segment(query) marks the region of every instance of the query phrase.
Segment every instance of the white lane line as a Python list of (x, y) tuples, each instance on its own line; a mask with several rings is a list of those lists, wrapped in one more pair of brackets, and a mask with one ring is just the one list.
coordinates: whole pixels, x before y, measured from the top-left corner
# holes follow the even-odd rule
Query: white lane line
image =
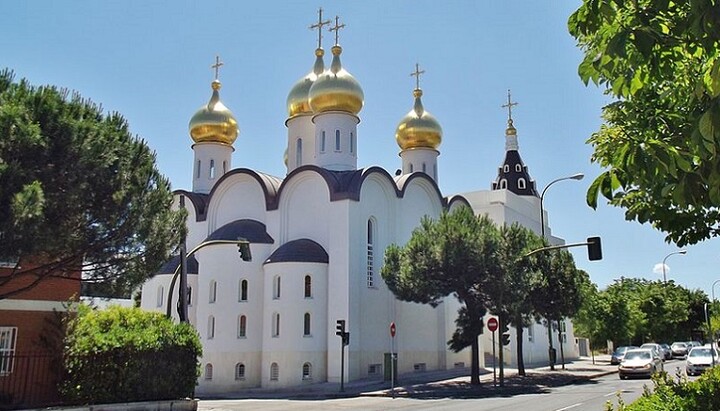
[(604, 397), (606, 397), (615, 395), (619, 394), (617, 393), (622, 391), (615, 391), (604, 395)]
[(555, 410), (558, 411), (563, 411), (578, 407), (579, 406), (583, 404), (584, 403), (579, 403), (572, 405), (562, 408)]

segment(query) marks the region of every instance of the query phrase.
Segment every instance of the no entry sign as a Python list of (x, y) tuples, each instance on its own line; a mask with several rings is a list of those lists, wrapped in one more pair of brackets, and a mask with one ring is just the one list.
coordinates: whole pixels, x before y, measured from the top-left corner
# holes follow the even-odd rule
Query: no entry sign
[(489, 318), (487, 322), (487, 326), (489, 330), (489, 331), (494, 332), (498, 329), (498, 322), (496, 318)]

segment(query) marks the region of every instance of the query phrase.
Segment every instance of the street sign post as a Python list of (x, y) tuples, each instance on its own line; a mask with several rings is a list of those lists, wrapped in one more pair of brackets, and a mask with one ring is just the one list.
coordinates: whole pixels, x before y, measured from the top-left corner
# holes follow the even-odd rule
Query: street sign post
[(493, 382), (494, 386), (497, 386), (496, 367), (496, 360), (495, 333), (498, 328), (498, 320), (492, 316), (488, 321), (487, 324), (488, 329), (492, 332), (493, 365)]

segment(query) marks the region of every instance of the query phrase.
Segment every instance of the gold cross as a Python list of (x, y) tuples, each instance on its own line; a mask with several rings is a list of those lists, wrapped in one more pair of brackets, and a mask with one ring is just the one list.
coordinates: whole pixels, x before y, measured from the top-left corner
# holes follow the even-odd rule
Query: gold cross
[(425, 71), (419, 69), (419, 65), (420, 64), (416, 63), (416, 67), (414, 72), (409, 75), (412, 76), (416, 77), (416, 89), (420, 89), (419, 85), (420, 75), (425, 73)]
[(513, 106), (517, 106), (519, 104), (516, 102), (511, 102), (511, 94), (509, 88), (508, 91), (508, 103), (501, 106), (503, 108), (507, 108), (508, 112), (509, 120), (512, 120), (512, 108)]
[(339, 24), (339, 16), (335, 16), (335, 26), (329, 29), (330, 32), (335, 31), (335, 45), (339, 45), (338, 33), (339, 35), (339, 29), (344, 28), (346, 24)]
[(224, 63), (220, 61), (220, 57), (216, 55), (216, 60), (215, 64), (211, 65), (210, 67), (215, 69), (215, 80), (219, 79), (218, 78), (219, 72), (219, 68), (224, 65)]
[(323, 8), (319, 8), (318, 13), (319, 14), (318, 23), (310, 26), (309, 29), (313, 30), (317, 28), (318, 30), (318, 48), (321, 48), (322, 34), (322, 27), (325, 25), (330, 24), (331, 21), (329, 19), (324, 21), (322, 19)]

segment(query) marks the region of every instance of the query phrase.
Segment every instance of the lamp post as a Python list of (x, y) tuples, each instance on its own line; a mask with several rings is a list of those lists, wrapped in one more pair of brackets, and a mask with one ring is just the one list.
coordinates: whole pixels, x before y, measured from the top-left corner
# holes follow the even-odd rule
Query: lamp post
[[(544, 241), (545, 239), (544, 207), (543, 206), (544, 196), (547, 190), (555, 183), (566, 180), (581, 180), (585, 177), (583, 173), (576, 173), (576, 174), (569, 176), (558, 178), (546, 185), (541, 194), (540, 199), (540, 209), (541, 235)], [(555, 351), (552, 345), (552, 321), (548, 317), (547, 322), (548, 320), (549, 360), (550, 370), (555, 370), (554, 364), (555, 362)], [(560, 323), (558, 321), (558, 327), (560, 327)], [(559, 343), (562, 344), (562, 343), (559, 339)]]
[(668, 257), (672, 255), (678, 254), (683, 255), (687, 254), (687, 250), (683, 249), (681, 250), (670, 253), (664, 257), (662, 264), (663, 282), (667, 282), (666, 277), (666, 265), (665, 263)]
[(566, 180), (581, 180), (585, 177), (583, 173), (578, 173), (573, 175), (564, 177), (558, 178), (552, 181), (546, 185), (541, 194), (540, 199), (541, 235), (544, 240), (545, 238), (544, 210), (543, 206), (544, 196), (547, 190), (554, 184), (561, 181)]

